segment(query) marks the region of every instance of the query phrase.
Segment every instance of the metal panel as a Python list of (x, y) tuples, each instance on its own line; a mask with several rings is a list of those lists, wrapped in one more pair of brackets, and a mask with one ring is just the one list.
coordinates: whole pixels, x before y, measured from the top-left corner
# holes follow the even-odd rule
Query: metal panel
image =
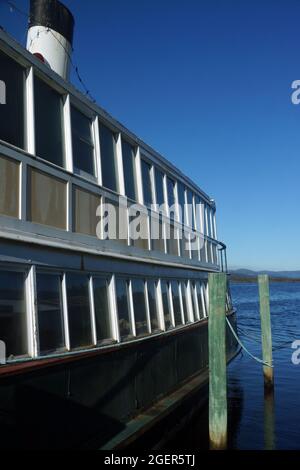
[(20, 164), (10, 159), (0, 156), (0, 213), (8, 216), (18, 218), (19, 214), (20, 190)]

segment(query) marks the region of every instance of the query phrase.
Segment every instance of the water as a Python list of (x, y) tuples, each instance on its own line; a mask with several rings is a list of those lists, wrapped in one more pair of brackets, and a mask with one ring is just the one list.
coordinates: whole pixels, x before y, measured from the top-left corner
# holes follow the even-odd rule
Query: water
[[(271, 283), (270, 288), (273, 343), (273, 353), (275, 381), (274, 400), (272, 396), (265, 400), (263, 383), (262, 366), (245, 354), (240, 355), (228, 366), (228, 382), (229, 448), (236, 449), (300, 449), (300, 409), (299, 405), (300, 385), (300, 365), (294, 365), (291, 360), (294, 350), (290, 347), (293, 341), (300, 338), (300, 283)], [(239, 336), (245, 345), (254, 355), (261, 357), (260, 330), (260, 323), (257, 284), (243, 283), (236, 284), (231, 287), (233, 302), (238, 311)], [(181, 433), (176, 437), (176, 441), (171, 444), (193, 449), (208, 448), (208, 425), (207, 410), (205, 410)]]

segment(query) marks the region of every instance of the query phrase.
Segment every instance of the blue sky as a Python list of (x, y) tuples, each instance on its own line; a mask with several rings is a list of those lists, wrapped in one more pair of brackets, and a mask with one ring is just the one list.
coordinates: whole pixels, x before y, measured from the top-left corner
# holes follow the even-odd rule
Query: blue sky
[[(217, 202), (219, 239), (227, 243), (230, 265), (234, 267), (280, 269), (300, 269), (300, 219), (299, 215), (300, 189), (300, 107), (291, 103), (291, 83), (300, 77), (299, 42), (300, 1), (294, 0), (254, 0), (250, 1), (234, 0), (174, 0), (170, 1), (148, 0), (64, 0), (75, 16), (74, 59), (86, 84), (98, 103), (197, 182)], [(11, 12), (4, 0), (0, 0), (0, 24), (21, 43), (25, 44), (26, 19), (15, 12)], [(14, 4), (27, 11), (28, 0), (16, 0)]]

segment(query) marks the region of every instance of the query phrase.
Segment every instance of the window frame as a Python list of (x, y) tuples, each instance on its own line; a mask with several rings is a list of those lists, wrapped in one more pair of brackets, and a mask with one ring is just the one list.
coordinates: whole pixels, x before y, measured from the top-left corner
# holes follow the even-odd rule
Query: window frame
[[(130, 281), (131, 286), (132, 304), (133, 313), (135, 329), (135, 337), (137, 338), (141, 338), (149, 336), (151, 333), (151, 328), (149, 312), (148, 297), (147, 284), (146, 286), (147, 281), (144, 277), (136, 276), (131, 276)], [(133, 289), (132, 285), (135, 280), (142, 281), (143, 283), (144, 300), (145, 304), (146, 322), (147, 328), (147, 332), (139, 335), (137, 335), (136, 326), (135, 314)]]
[[(100, 273), (92, 273), (90, 276), (90, 295), (92, 306), (91, 313), (93, 318), (92, 319), (93, 331), (95, 346), (102, 346), (113, 343), (117, 340), (115, 332), (114, 319), (113, 311), (112, 306), (113, 303), (111, 298), (112, 294), (111, 284), (112, 282), (112, 277), (110, 274)], [(105, 280), (106, 288), (107, 301), (108, 313), (108, 318), (110, 333), (110, 337), (103, 339), (98, 339), (96, 323), (96, 316), (94, 290), (94, 279), (100, 279)]]
[[(67, 334), (68, 330), (65, 323), (66, 320), (65, 315), (64, 288), (64, 284), (63, 279), (65, 272), (55, 269), (47, 269), (34, 266), (35, 270), (34, 291), (34, 296), (36, 308), (35, 317), (36, 315), (36, 325), (37, 357), (43, 357), (50, 356), (51, 354), (67, 352), (70, 350), (67, 348), (68, 342)], [(63, 338), (65, 346), (64, 347), (52, 349), (43, 353), (41, 353), (40, 349), (39, 332), (38, 306), (37, 287), (37, 276), (40, 274), (58, 276), (60, 279), (60, 291), (61, 297), (60, 302), (61, 306), (62, 326)]]
[[(70, 119), (70, 126), (71, 124), (70, 133), (71, 140), (69, 143), (71, 151), (72, 157), (72, 170), (73, 174), (82, 178), (98, 184), (99, 182), (99, 156), (96, 127), (97, 114), (82, 103), (72, 95), (70, 93), (70, 103), (69, 107)], [(73, 136), (72, 113), (72, 107), (90, 121), (90, 127), (91, 139), (92, 145), (84, 139), (84, 142), (88, 145), (93, 149), (92, 154), (93, 175), (75, 166), (74, 161)]]
[[(61, 169), (67, 169), (68, 150), (68, 146), (67, 137), (68, 131), (66, 127), (66, 96), (66, 92), (58, 86), (53, 86), (53, 82), (51, 81), (43, 74), (37, 69), (33, 67), (32, 75), (32, 84), (29, 85), (33, 87), (32, 94), (33, 92), (33, 116), (34, 128), (33, 132), (34, 144), (34, 156), (39, 159), (48, 163), (56, 168)], [(61, 166), (37, 154), (36, 143), (36, 123), (35, 102), (36, 104), (35, 95), (35, 78), (42, 82), (54, 92), (59, 95), (60, 99), (60, 111), (61, 125), (62, 147), (62, 164)], [(71, 136), (71, 145), (72, 143), (72, 134)]]
[[(120, 168), (118, 152), (118, 147), (119, 131), (111, 126), (109, 122), (105, 122), (98, 114), (95, 118), (95, 131), (96, 151), (96, 155), (98, 171), (98, 184), (106, 190), (118, 195), (120, 196), (121, 192), (120, 174)], [(100, 130), (101, 126), (105, 127), (113, 134), (114, 144), (114, 157), (115, 171), (116, 191), (103, 185), (102, 157), (101, 150), (101, 145)]]
[(35, 290), (33, 282), (34, 280), (34, 266), (22, 265), (11, 263), (0, 262), (0, 270), (5, 271), (21, 273), (24, 275), (24, 309), (26, 329), (27, 353), (13, 357), (13, 359), (6, 358), (6, 364), (15, 363), (24, 359), (37, 358), (37, 332), (35, 327), (36, 323), (36, 312), (34, 298), (35, 294)]

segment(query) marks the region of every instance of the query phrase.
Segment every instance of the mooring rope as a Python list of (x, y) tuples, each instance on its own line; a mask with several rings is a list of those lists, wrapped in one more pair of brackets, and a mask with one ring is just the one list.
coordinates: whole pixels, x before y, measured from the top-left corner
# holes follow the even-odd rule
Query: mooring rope
[(266, 366), (273, 368), (274, 366), (255, 356), (246, 348), (237, 335), (230, 322), (226, 316), (226, 320), (229, 327), (232, 333), (236, 340), (244, 351), (253, 359), (259, 363), (260, 363)]

